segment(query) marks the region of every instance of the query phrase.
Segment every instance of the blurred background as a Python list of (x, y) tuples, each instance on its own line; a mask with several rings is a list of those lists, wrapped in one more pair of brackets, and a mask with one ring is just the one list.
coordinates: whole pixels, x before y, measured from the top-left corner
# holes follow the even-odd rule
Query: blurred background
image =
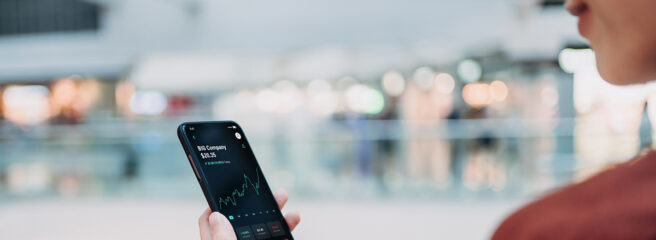
[(523, 204), (562, 185), (582, 180), (613, 163), (627, 160), (652, 144), (651, 100), (656, 100), (656, 88), (649, 86), (616, 87), (603, 82), (595, 68), (593, 52), (577, 33), (575, 18), (567, 14), (560, 0), (412, 0), (400, 1), (346, 0), (318, 1), (280, 0), (269, 1), (179, 0), (0, 0), (0, 239), (197, 239), (197, 218), (207, 205), (174, 132), (182, 121), (235, 120), (243, 127), (272, 187), (287, 189), (291, 196), (289, 208), (301, 211), (303, 220), (295, 235), (298, 239), (487, 239), (502, 219)]

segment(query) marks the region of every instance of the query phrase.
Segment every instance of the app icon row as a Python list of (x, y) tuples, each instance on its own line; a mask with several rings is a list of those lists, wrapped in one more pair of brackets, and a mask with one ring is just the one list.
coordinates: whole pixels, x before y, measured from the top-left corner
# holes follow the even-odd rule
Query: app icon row
[(273, 237), (283, 236), (285, 233), (279, 221), (274, 221), (264, 224), (256, 224), (249, 226), (244, 226), (236, 228), (236, 232), (239, 239), (244, 240), (251, 240), (255, 239), (259, 240), (266, 239)]

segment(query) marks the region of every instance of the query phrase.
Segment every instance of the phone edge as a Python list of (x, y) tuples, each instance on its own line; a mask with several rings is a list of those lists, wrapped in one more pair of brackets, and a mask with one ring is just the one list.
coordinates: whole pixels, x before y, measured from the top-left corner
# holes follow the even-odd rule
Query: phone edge
[(177, 131), (178, 138), (182, 146), (187, 158), (191, 168), (195, 172), (194, 174), (202, 190), (206, 200), (212, 212), (218, 211), (218, 207), (212, 197), (207, 188), (206, 178), (205, 178), (204, 174), (200, 169), (196, 167), (199, 163), (196, 158), (195, 154), (191, 154), (191, 149), (190, 151), (191, 144), (184, 130), (185, 126), (191, 123), (187, 122), (183, 122), (178, 126)]

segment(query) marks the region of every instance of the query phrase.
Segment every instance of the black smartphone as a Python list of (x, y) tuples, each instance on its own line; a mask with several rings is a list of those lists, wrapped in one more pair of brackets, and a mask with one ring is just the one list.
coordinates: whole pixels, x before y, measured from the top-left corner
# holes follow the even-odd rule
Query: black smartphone
[(236, 234), (239, 239), (256, 239), (289, 240), (293, 239), (288, 226), (283, 217), (244, 133), (241, 127), (233, 121), (215, 121), (213, 122), (188, 122), (181, 124), (178, 128), (178, 136), (211, 210), (220, 212), (228, 218), (234, 228)]

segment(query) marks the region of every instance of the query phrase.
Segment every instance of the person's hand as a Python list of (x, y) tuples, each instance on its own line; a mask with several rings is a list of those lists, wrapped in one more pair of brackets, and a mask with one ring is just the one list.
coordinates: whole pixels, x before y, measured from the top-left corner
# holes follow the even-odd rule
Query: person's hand
[[(199, 218), (198, 221), (200, 232), (200, 236), (201, 240), (236, 240), (237, 238), (232, 226), (228, 219), (225, 216), (218, 212), (212, 212), (208, 207)], [(300, 216), (298, 212), (289, 212), (284, 217), (291, 231), (293, 231), (300, 221)], [(274, 193), (275, 199), (280, 209), (282, 209), (288, 200), (288, 194), (283, 190), (279, 190)]]

